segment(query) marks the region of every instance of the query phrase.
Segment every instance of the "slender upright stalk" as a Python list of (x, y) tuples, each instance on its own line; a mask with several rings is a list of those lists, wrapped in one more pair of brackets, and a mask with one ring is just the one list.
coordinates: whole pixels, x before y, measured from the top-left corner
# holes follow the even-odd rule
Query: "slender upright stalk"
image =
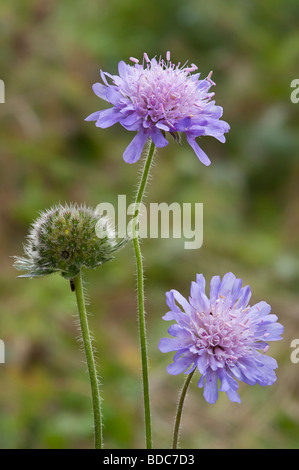
[(146, 159), (135, 202), (135, 206), (133, 224), (133, 242), (135, 253), (137, 268), (137, 284), (138, 306), (139, 333), (140, 339), (143, 389), (145, 421), (146, 443), (147, 449), (152, 449), (152, 429), (151, 422), (150, 399), (149, 382), (147, 349), (146, 330), (145, 318), (144, 295), (144, 283), (143, 264), (138, 229), (140, 207), (144, 194), (155, 149), (155, 145), (151, 142), (147, 158)]
[(173, 449), (177, 449), (178, 439), (179, 435), (179, 431), (181, 419), (183, 408), (184, 402), (187, 392), (190, 383), (193, 375), (196, 369), (193, 370), (187, 377), (181, 392), (179, 401), (177, 411), (175, 422), (173, 437)]
[(92, 399), (92, 404), (94, 419), (94, 437), (95, 449), (102, 449), (102, 430), (101, 407), (101, 403), (97, 373), (89, 329), (82, 284), (81, 273), (73, 279), (73, 287), (75, 291), (78, 308), (82, 336), (90, 380)]

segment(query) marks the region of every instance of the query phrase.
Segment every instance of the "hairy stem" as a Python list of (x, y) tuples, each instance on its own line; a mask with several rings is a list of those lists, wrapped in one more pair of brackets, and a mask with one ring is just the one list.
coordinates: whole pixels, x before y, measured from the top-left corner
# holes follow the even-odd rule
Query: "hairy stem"
[(93, 413), (94, 419), (94, 437), (95, 449), (102, 449), (102, 428), (101, 407), (101, 403), (97, 373), (89, 329), (84, 297), (81, 274), (81, 273), (73, 279), (73, 284), (76, 296), (83, 342), (87, 363), (91, 387)]
[(177, 410), (173, 435), (173, 449), (177, 449), (178, 439), (179, 435), (179, 431), (181, 420), (184, 402), (187, 392), (190, 383), (192, 378), (195, 371), (195, 368), (187, 377), (181, 392)]
[(155, 145), (151, 142), (141, 178), (137, 196), (135, 202), (135, 206), (133, 224), (133, 242), (137, 267), (137, 284), (138, 306), (139, 333), (140, 339), (143, 391), (145, 421), (146, 443), (147, 449), (152, 449), (152, 430), (151, 421), (150, 400), (148, 363), (145, 316), (144, 297), (144, 278), (143, 263), (140, 245), (140, 241), (138, 231), (139, 216), (140, 210), (140, 205), (143, 199), (144, 194), (155, 149)]

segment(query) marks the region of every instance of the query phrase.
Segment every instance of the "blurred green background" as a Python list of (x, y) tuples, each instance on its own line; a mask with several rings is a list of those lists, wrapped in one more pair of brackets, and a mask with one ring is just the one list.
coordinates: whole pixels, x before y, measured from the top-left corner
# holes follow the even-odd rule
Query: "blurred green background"
[[(0, 365), (0, 448), (89, 448), (93, 445), (89, 386), (83, 354), (79, 347), (75, 300), (67, 282), (57, 275), (34, 280), (16, 279), (18, 273), (12, 267), (12, 255), (22, 255), (22, 246), (30, 224), (40, 211), (54, 204), (75, 201), (93, 206), (103, 201), (116, 203), (118, 194), (125, 194), (129, 204), (133, 199), (141, 164), (129, 165), (122, 160), (123, 151), (133, 136), (118, 125), (102, 131), (83, 118), (106, 105), (92, 93), (91, 85), (99, 79), (99, 69), (116, 74), (118, 62), (133, 56), (141, 59), (145, 50), (150, 57), (171, 51), (173, 61), (196, 63), (204, 78), (212, 69), (217, 103), (224, 107), (224, 119), (232, 126), (225, 145), (207, 136), (200, 143), (213, 162), (209, 168), (202, 166), (189, 146), (172, 143), (157, 153), (146, 202), (202, 202), (204, 206), (204, 244), (200, 250), (184, 250), (183, 240), (147, 239), (142, 242), (146, 273), (147, 316), (154, 440), (154, 447), (170, 448), (175, 408), (184, 376), (170, 377), (165, 369), (173, 354), (161, 354), (156, 346), (170, 325), (160, 318), (166, 311), (165, 292), (173, 287), (187, 297), (191, 282), (200, 271), (207, 277), (232, 271), (253, 288), (252, 302), (266, 299), (285, 327), (284, 340), (271, 345), (269, 353), (279, 362), (278, 381), (271, 387), (240, 385), (241, 405), (230, 403), (224, 392), (213, 407), (205, 402), (194, 378), (184, 410), (180, 446), (186, 448), (299, 448), (299, 365), (290, 361), (290, 340), (299, 337), (299, 191), (299, 143), (298, 139), (299, 105), (290, 101), (290, 82), (299, 76), (299, 6), (296, 0), (239, 1), (155, 0), (148, 2), (137, 0), (76, 0), (59, 2), (38, 0), (3, 0), (0, 6), (0, 32), (1, 38), (0, 77), (5, 83), (6, 104), (0, 104), (0, 172), (0, 231), (1, 283), (0, 337), (6, 345), (6, 363)], [(94, 334), (102, 384), (105, 448), (142, 448), (144, 444), (134, 260), (130, 244), (120, 252), (116, 259), (86, 276), (91, 327)]]

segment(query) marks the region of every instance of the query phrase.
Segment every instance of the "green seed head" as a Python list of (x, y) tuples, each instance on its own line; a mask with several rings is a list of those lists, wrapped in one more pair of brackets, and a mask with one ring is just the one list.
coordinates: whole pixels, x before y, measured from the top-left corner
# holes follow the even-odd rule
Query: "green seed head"
[(113, 254), (125, 241), (117, 242), (114, 231), (109, 227), (107, 218), (97, 214), (93, 209), (75, 204), (63, 206), (58, 206), (41, 213), (39, 218), (33, 224), (24, 247), (25, 257), (17, 257), (14, 266), (18, 269), (27, 271), (27, 274), (19, 277), (33, 277), (47, 275), (58, 271), (67, 279), (71, 279), (77, 275), (83, 267), (90, 269), (94, 268), (113, 258)]

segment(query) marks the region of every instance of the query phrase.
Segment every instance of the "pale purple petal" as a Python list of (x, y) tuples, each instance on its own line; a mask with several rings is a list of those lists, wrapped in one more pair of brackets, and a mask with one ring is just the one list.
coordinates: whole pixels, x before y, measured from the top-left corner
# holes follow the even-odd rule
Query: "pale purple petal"
[(168, 330), (168, 333), (172, 336), (183, 339), (187, 339), (189, 341), (192, 339), (189, 331), (176, 324), (173, 325), (172, 324)]
[(234, 402), (241, 403), (241, 400), (239, 395), (237, 392), (238, 386), (239, 388), (237, 381), (230, 377), (230, 375), (223, 369), (219, 369), (218, 374), (221, 384), (219, 390), (220, 391), (224, 391), (227, 395), (230, 400), (230, 401)]
[(217, 299), (220, 285), (221, 281), (220, 280), (220, 276), (213, 276), (210, 283), (210, 299), (213, 303)]
[(115, 106), (119, 105), (120, 100), (122, 97), (121, 93), (119, 91), (118, 87), (112, 86), (108, 86), (110, 87), (106, 88), (107, 92), (106, 93), (106, 100), (111, 104), (115, 105)]
[(121, 113), (115, 110), (115, 108), (110, 108), (99, 112), (99, 116), (97, 122), (96, 121), (96, 126), (104, 129), (109, 127), (120, 121), (121, 117), (122, 117)]
[(175, 301), (175, 297), (174, 294), (176, 293), (180, 294), (175, 290), (174, 289), (166, 293), (166, 302), (168, 306), (172, 311), (176, 312), (181, 313), (181, 309), (180, 308)]
[(121, 78), (126, 79), (127, 75), (127, 71), (129, 66), (123, 61), (120, 61), (118, 65), (118, 69), (119, 75)]
[(217, 401), (218, 397), (218, 374), (214, 371), (212, 371), (208, 369), (206, 374), (206, 378), (205, 382), (204, 391), (203, 395), (207, 402), (211, 404), (213, 404)]
[(97, 121), (99, 117), (100, 113), (100, 111), (98, 111), (93, 113), (84, 119), (86, 120), (84, 121)]
[(176, 302), (182, 306), (185, 312), (191, 314), (192, 312), (192, 308), (187, 300), (176, 290), (173, 290), (169, 291), (173, 294), (173, 298), (177, 301)]
[(221, 283), (219, 288), (218, 295), (219, 296), (221, 295), (226, 297), (231, 291), (233, 288), (236, 278), (233, 273), (232, 274), (231, 272), (224, 275)]
[(133, 139), (126, 149), (123, 155), (124, 160), (128, 163), (134, 163), (140, 159), (143, 149), (145, 144), (148, 139), (148, 135), (144, 132), (140, 131), (138, 133)]
[(189, 299), (190, 304), (195, 308), (202, 312), (207, 313), (210, 311), (210, 302), (206, 295), (204, 294), (197, 283), (193, 282), (191, 284), (191, 296)]
[(167, 140), (163, 135), (161, 131), (155, 127), (151, 132), (150, 134), (153, 141), (156, 146), (156, 147), (160, 148), (164, 147), (168, 145), (168, 141)]
[(240, 296), (236, 304), (236, 308), (243, 308), (247, 307), (249, 301), (251, 297), (251, 290), (249, 286), (245, 286), (247, 287), (242, 288), (240, 292)]
[[(122, 125), (125, 127), (127, 127), (135, 125), (139, 120), (139, 118), (137, 114), (136, 113), (132, 113), (130, 114), (120, 121), (121, 125)], [(137, 127), (140, 128), (140, 125)]]
[(195, 138), (193, 138), (188, 135), (187, 136), (187, 140), (189, 144), (193, 149), (199, 159), (204, 165), (209, 166), (211, 163), (210, 159), (208, 157), (205, 153), (199, 146), (196, 141)]
[(99, 83), (95, 83), (92, 87), (93, 90), (96, 95), (100, 98), (107, 101), (107, 92), (108, 88), (104, 85)]
[(185, 355), (181, 357), (174, 362), (167, 366), (167, 372), (171, 375), (177, 375), (189, 368), (194, 361), (194, 359), (192, 356), (185, 354)]
[(166, 338), (162, 338), (159, 343), (159, 350), (164, 353), (170, 352), (172, 351), (176, 351), (183, 348), (188, 344), (185, 340), (171, 338), (173, 339)]
[(175, 127), (176, 131), (181, 132), (186, 132), (191, 127), (192, 123), (191, 117), (189, 116), (188, 116), (181, 119), (176, 123)]
[(207, 352), (205, 351), (200, 355), (197, 360), (197, 365), (198, 369), (201, 374), (205, 374), (209, 364), (209, 356)]

